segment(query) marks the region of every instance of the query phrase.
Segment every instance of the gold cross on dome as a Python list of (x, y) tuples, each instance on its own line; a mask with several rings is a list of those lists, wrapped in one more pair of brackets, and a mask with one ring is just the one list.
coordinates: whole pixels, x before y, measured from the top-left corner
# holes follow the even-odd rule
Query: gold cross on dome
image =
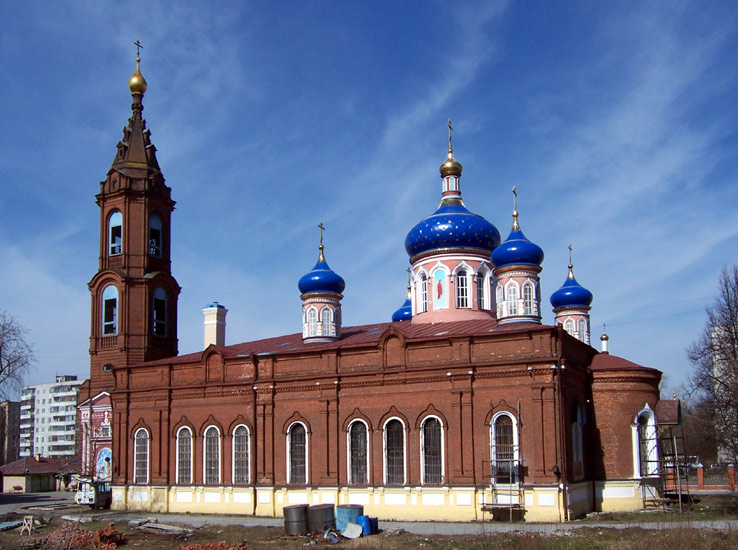
[(452, 130), (453, 132), (452, 122), (450, 118), (449, 118), (447, 122), (448, 131), (449, 147), (449, 151), (452, 151)]
[(143, 47), (138, 39), (133, 43), (137, 48), (137, 61), (140, 61), (140, 49)]
[(322, 248), (323, 244), (323, 232), (325, 229), (325, 228), (322, 221), (318, 224), (317, 228), (318, 227), (320, 231), (320, 245)]

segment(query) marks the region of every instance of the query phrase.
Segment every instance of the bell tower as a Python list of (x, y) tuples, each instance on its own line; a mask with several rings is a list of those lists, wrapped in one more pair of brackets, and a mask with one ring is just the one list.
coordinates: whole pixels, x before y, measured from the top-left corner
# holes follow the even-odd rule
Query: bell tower
[(178, 351), (177, 326), (177, 303), (180, 287), (171, 273), (171, 214), (175, 205), (156, 159), (156, 149), (151, 142), (150, 133), (142, 116), (144, 95), (148, 86), (139, 69), (141, 56), (137, 55), (135, 71), (128, 83), (132, 96), (131, 115), (123, 131), (123, 138), (117, 143), (115, 157), (95, 199), (100, 213), (99, 268), (88, 284), (91, 293), (90, 374), (90, 390), (93, 394), (114, 385), (112, 368), (176, 355)]

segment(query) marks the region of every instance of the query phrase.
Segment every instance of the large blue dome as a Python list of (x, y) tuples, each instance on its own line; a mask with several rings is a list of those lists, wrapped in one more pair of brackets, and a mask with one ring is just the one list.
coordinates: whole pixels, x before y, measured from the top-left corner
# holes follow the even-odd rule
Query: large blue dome
[(500, 243), (500, 234), (494, 225), (481, 216), (470, 212), (459, 202), (450, 202), (443, 201), (435, 213), (421, 221), (412, 228), (405, 239), (405, 248), (411, 259), (420, 254), (437, 249), (452, 248), (480, 249), (489, 255)]
[(313, 269), (302, 277), (297, 284), (301, 294), (312, 293), (330, 293), (341, 294), (345, 288), (345, 281), (339, 275), (332, 271), (324, 259), (321, 253), (321, 256)]
[(552, 294), (550, 301), (554, 309), (565, 307), (589, 307), (593, 300), (593, 294), (578, 283), (574, 277), (570, 268), (568, 277), (563, 286)]
[(528, 240), (519, 229), (512, 231), (506, 240), (491, 253), (491, 261), (495, 268), (511, 265), (527, 265), (540, 266), (544, 258), (543, 250), (537, 245)]
[(411, 299), (408, 297), (401, 307), (393, 313), (392, 318), (392, 322), (395, 322), (409, 320), (412, 318), (412, 312)]

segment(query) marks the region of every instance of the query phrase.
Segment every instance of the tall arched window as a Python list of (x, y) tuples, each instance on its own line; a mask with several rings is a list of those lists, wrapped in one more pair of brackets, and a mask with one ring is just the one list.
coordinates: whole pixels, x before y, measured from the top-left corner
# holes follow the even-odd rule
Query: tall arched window
[(567, 320), (565, 323), (565, 328), (566, 332), (573, 336), (574, 336), (574, 324), (572, 320)]
[(534, 302), (534, 289), (533, 284), (528, 282), (523, 285), (523, 295), (524, 315), (535, 315)]
[(387, 421), (384, 428), (385, 446), (385, 484), (405, 484), (405, 448), (404, 425), (399, 419), (394, 418)]
[(496, 290), (496, 295), (497, 317), (499, 318), (503, 316), (504, 292), (502, 284), (498, 284)]
[(162, 222), (158, 215), (154, 214), (149, 217), (149, 241), (148, 252), (150, 256), (157, 257), (161, 257), (162, 243)]
[(456, 273), (456, 308), (469, 308), (469, 287), (467, 271), (462, 269)]
[(157, 287), (153, 293), (153, 332), (154, 336), (167, 337), (167, 295), (163, 288)]
[(331, 323), (331, 313), (330, 309), (326, 307), (322, 310), (321, 315), (322, 335), (329, 336), (334, 335), (332, 330)]
[(108, 223), (108, 247), (110, 256), (122, 254), (122, 232), (123, 218), (120, 211), (115, 211), (109, 216)]
[(440, 420), (435, 417), (429, 417), (422, 424), (421, 436), (422, 478), (424, 484), (439, 484), (443, 483), (443, 463), (442, 440), (442, 426)]
[(148, 484), (149, 462), (149, 434), (146, 429), (141, 428), (136, 431), (134, 438), (134, 484)]
[(296, 422), (290, 426), (287, 436), (288, 452), (288, 478), (287, 482), (290, 484), (303, 484), (307, 483), (307, 443), (306, 430), (303, 424)]
[(517, 305), (518, 297), (517, 288), (514, 283), (507, 286), (507, 295), (508, 311), (508, 315), (517, 315), (518, 303)]
[(192, 431), (187, 427), (181, 427), (177, 433), (176, 477), (177, 484), (192, 484)]
[(634, 426), (636, 442), (635, 449), (637, 450), (636, 473), (636, 477), (645, 477), (659, 474), (657, 432), (656, 428), (655, 417), (650, 407), (646, 406), (646, 408), (638, 413), (636, 425)]
[(104, 288), (102, 295), (102, 331), (103, 335), (113, 335), (118, 333), (118, 289), (113, 285), (109, 285)]
[(203, 477), (205, 484), (220, 484), (220, 433), (217, 427), (211, 426), (205, 430), (203, 445), (204, 456), (203, 465), (204, 473)]
[(356, 420), (351, 423), (348, 434), (349, 484), (368, 484), (368, 432), (366, 424), (360, 420)]
[(424, 273), (420, 275), (418, 283), (418, 313), (428, 312), (428, 299), (427, 278)]
[(312, 337), (317, 335), (317, 311), (311, 308), (308, 312), (308, 336)]
[(516, 423), (513, 417), (508, 413), (499, 413), (493, 417), (491, 439), (491, 451), (492, 479), (494, 484), (507, 484), (517, 482), (518, 462), (518, 451)]
[(487, 310), (491, 308), (490, 307), (488, 297), (488, 288), (486, 282), (486, 277), (484, 272), (479, 272), (476, 277), (477, 285), (477, 300), (478, 308)]
[(586, 319), (582, 318), (578, 321), (579, 329), (579, 339), (583, 342), (588, 343), (588, 335), (587, 324)]
[(250, 480), (250, 460), (249, 431), (247, 427), (243, 425), (239, 425), (233, 432), (233, 482), (236, 484), (248, 484)]

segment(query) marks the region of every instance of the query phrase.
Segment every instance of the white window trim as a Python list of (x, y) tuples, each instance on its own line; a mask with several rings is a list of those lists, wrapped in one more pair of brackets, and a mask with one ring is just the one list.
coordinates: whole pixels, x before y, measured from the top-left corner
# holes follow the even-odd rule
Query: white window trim
[[(512, 419), (513, 433), (513, 442), (514, 462), (518, 465), (520, 464), (518, 426), (516, 417), (511, 413), (507, 411), (499, 411), (493, 415), (490, 425), (490, 454), (491, 464), (494, 464), (496, 458), (495, 454), (496, 450), (495, 435), (495, 426), (496, 420), (502, 416), (507, 416)], [(492, 485), (499, 487), (508, 487), (516, 484), (499, 483), (492, 477)], [(518, 480), (519, 478), (519, 471), (518, 473)]]
[[(658, 459), (658, 451), (656, 439), (656, 427), (655, 414), (648, 404), (635, 415), (635, 423), (631, 424), (632, 435), (634, 478), (639, 479), (657, 476), (659, 475), (657, 457)], [(638, 420), (643, 416), (648, 416), (647, 430), (649, 431), (649, 439), (648, 458), (647, 465), (653, 465), (652, 471), (647, 472), (645, 475), (641, 472), (640, 463), (640, 455), (639, 424)]]
[(175, 484), (179, 484), (179, 475), (181, 466), (179, 456), (179, 438), (182, 431), (185, 430), (190, 433), (190, 462), (189, 466), (190, 474), (190, 485), (194, 485), (193, 467), (194, 441), (193, 432), (188, 426), (182, 426), (177, 431), (176, 437), (175, 466)]
[[(432, 302), (434, 311), (444, 311), (452, 307), (452, 300), (450, 294), (450, 280), (451, 272), (448, 267), (444, 264), (437, 262), (431, 270), (430, 273), (430, 281), (432, 282), (430, 296), (434, 296)], [(446, 307), (442, 307), (438, 306), (435, 292), (435, 276), (438, 271), (443, 271), (445, 278), (446, 302)], [(453, 298), (455, 300), (455, 291)], [(430, 305), (431, 300), (429, 300)]]
[(252, 452), (250, 428), (244, 424), (239, 424), (232, 430), (232, 461), (231, 459), (232, 473), (231, 480), (234, 485), (236, 484), (235, 475), (235, 457), (236, 446), (235, 442), (236, 432), (240, 427), (244, 427), (246, 430), (246, 434), (248, 450), (247, 463), (247, 478), (245, 482), (239, 483), (239, 485), (247, 484), (251, 484), (251, 458)]
[[(134, 480), (134, 485), (148, 485), (150, 477), (150, 465), (151, 459), (150, 447), (151, 435), (147, 429), (142, 427), (142, 428), (137, 429), (134, 435), (134, 470), (133, 474)], [(137, 480), (137, 453), (139, 441), (138, 440), (138, 434), (142, 432), (146, 434), (146, 480), (142, 483)]]
[[(123, 216), (121, 210), (113, 210), (108, 217), (108, 237), (107, 242), (108, 252), (108, 256), (117, 256), (122, 255), (123, 251)], [(120, 247), (120, 251), (116, 252), (113, 252), (113, 248), (114, 244), (112, 238), (112, 232), (114, 227), (120, 227), (121, 229), (120, 243), (118, 246)], [(120, 219), (120, 223), (113, 224), (113, 219), (117, 214)]]
[[(222, 481), (222, 435), (220, 429), (215, 425), (209, 425), (203, 432), (203, 440), (202, 444), (203, 452), (203, 459), (202, 464), (203, 472), (202, 479), (203, 485), (220, 485)], [(207, 482), (207, 433), (212, 427), (217, 431), (218, 437), (218, 455), (217, 476), (217, 480), (214, 484)]]
[[(520, 305), (521, 296), (520, 295), (520, 287), (518, 283), (514, 280), (510, 280), (505, 285), (505, 294), (506, 298), (505, 302), (506, 306), (506, 316), (521, 315), (520, 310), (521, 310)], [(510, 291), (511, 287), (515, 289), (515, 299), (511, 302), (514, 302), (515, 310), (514, 314), (512, 311), (510, 296)]]
[(305, 485), (309, 485), (310, 481), (309, 474), (309, 434), (308, 429), (305, 423), (301, 421), (297, 421), (292, 423), (291, 423), (287, 430), (286, 444), (286, 465), (287, 483), (292, 485), (291, 474), (291, 433), (294, 426), (298, 424), (302, 426), (305, 432)]
[(423, 420), (421, 424), (420, 435), (420, 451), (421, 473), (421, 485), (425, 484), (425, 456), (424, 427), (426, 422), (431, 419), (434, 419), (438, 421), (440, 425), (441, 439), (440, 446), (441, 444), (441, 485), (445, 484), (446, 480), (445, 469), (445, 426), (441, 418), (435, 415), (428, 415)]
[(351, 476), (351, 431), (353, 424), (360, 423), (364, 425), (366, 430), (366, 446), (367, 450), (366, 455), (366, 483), (371, 484), (370, 472), (370, 446), (369, 427), (365, 421), (361, 419), (354, 419), (349, 424), (347, 432), (347, 463), (348, 483), (353, 485), (354, 481)]
[[(536, 296), (536, 291), (535, 284), (530, 279), (526, 279), (523, 283), (521, 287), (521, 300), (523, 308), (523, 315), (530, 316), (538, 316), (538, 306)], [(530, 289), (531, 305), (530, 312), (528, 312), (526, 308), (525, 291), (528, 287)]]
[(384, 485), (388, 485), (387, 476), (388, 478), (387, 465), (387, 442), (386, 427), (389, 422), (393, 420), (398, 420), (402, 426), (403, 442), (403, 486), (407, 484), (407, 441), (406, 434), (407, 430), (405, 424), (401, 418), (394, 416), (386, 420), (383, 426), (383, 477)]

